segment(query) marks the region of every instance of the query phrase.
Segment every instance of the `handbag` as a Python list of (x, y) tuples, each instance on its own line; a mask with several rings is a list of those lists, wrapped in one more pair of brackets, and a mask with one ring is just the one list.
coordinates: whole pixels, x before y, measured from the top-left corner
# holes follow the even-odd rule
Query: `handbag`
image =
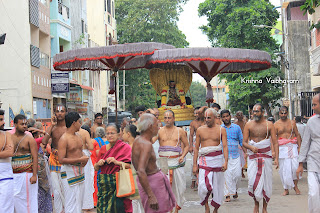
[(132, 200), (136, 200), (140, 199), (139, 191), (137, 183), (137, 179), (136, 181), (137, 177), (138, 179), (136, 171), (131, 163), (131, 168), (133, 175), (134, 182), (135, 188), (135, 193), (129, 196), (129, 199)]
[(126, 169), (125, 167), (125, 163), (122, 162), (121, 166), (120, 167), (120, 171), (118, 172), (116, 172), (116, 196), (119, 197), (127, 197), (135, 193), (135, 186), (132, 171), (131, 169)]

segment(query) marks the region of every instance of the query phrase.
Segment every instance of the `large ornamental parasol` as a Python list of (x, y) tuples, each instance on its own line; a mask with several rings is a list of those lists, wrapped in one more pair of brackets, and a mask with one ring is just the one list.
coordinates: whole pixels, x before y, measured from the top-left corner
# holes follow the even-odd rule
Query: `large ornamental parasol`
[[(55, 55), (54, 58), (53, 66), (55, 70), (64, 71), (93, 70), (91, 71), (112, 70), (113, 72), (112, 79), (115, 81), (110, 84), (116, 85), (116, 72), (119, 70), (128, 70), (142, 68), (146, 66), (147, 56), (152, 55), (156, 50), (163, 49), (171, 49), (176, 47), (167, 44), (152, 42), (143, 42), (141, 43), (132, 43), (115, 45), (100, 47), (87, 48), (72, 50)], [(114, 89), (116, 100), (115, 104), (116, 112), (116, 123), (117, 121), (117, 94), (116, 87), (112, 89)]]
[(267, 69), (271, 67), (271, 56), (267, 52), (256, 50), (229, 48), (178, 48), (176, 49), (168, 49), (158, 50), (151, 56), (147, 62), (147, 67), (150, 68), (156, 67), (160, 64), (173, 63), (185, 63), (197, 73), (203, 77), (207, 83), (207, 93), (206, 102), (211, 103), (213, 102), (213, 94), (210, 82), (213, 77), (220, 73), (243, 73)]

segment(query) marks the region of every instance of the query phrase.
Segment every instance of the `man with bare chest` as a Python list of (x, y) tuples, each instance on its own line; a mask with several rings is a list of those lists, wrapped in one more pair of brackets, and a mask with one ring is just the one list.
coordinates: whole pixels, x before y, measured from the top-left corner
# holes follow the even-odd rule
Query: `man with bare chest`
[(16, 131), (12, 136), (12, 140), (14, 145), (14, 153), (12, 159), (13, 178), (14, 182), (13, 184), (14, 192), (14, 212), (18, 213), (33, 212), (38, 212), (38, 184), (37, 180), (38, 162), (38, 152), (37, 145), (33, 137), (25, 133), (27, 130), (27, 118), (23, 115), (19, 114), (14, 118), (14, 122)]
[(67, 130), (61, 137), (58, 144), (58, 153), (59, 161), (61, 164), (61, 175), (65, 198), (65, 213), (81, 213), (82, 211), (83, 194), (84, 186), (84, 171), (83, 167), (87, 164), (89, 157), (83, 154), (82, 150), (83, 146), (83, 143), (80, 136), (75, 132), (78, 132), (81, 126), (81, 118), (79, 114), (75, 112), (71, 112), (66, 115), (65, 119)]
[[(196, 108), (194, 111), (195, 120), (193, 120), (190, 124), (189, 144), (189, 151), (193, 156), (193, 152), (196, 140), (196, 132), (199, 127), (205, 124), (204, 119), (204, 112), (207, 107)], [(192, 171), (193, 166), (191, 164), (191, 178), (192, 182), (191, 184), (191, 188), (196, 188), (197, 176), (193, 174), (193, 169)]]
[(139, 191), (141, 199), (145, 212), (151, 213), (154, 212), (170, 212), (175, 206), (175, 198), (172, 191), (168, 178), (160, 171), (156, 164), (156, 156), (153, 149), (152, 144), (152, 138), (157, 135), (159, 129), (157, 119), (151, 114), (145, 112), (140, 118), (137, 125), (138, 129), (141, 133), (141, 135), (135, 139), (132, 149), (132, 162), (138, 176), (137, 180)]
[(11, 138), (11, 134), (8, 132), (3, 131), (5, 123), (4, 118), (4, 110), (0, 110), (0, 190), (0, 212), (3, 213), (13, 213), (14, 211), (14, 200), (13, 202), (14, 192), (13, 173), (11, 163), (11, 157), (13, 156), (14, 150), (14, 146)]
[(290, 120), (288, 117), (288, 109), (286, 106), (282, 106), (279, 112), (280, 120), (274, 123), (279, 146), (279, 172), (282, 183), (285, 191), (284, 190), (283, 196), (288, 195), (290, 189), (294, 188), (296, 194), (300, 194), (300, 190), (299, 190), (297, 185), (298, 183), (298, 179), (296, 175), (296, 171), (299, 165), (298, 158), (298, 153), (300, 149), (301, 143), (301, 137), (299, 133), (296, 125), (294, 121)]
[(54, 206), (55, 212), (60, 213), (64, 211), (64, 197), (61, 179), (60, 169), (61, 171), (61, 165), (58, 159), (58, 142), (61, 136), (66, 132), (67, 128), (65, 122), (65, 117), (67, 112), (65, 105), (58, 104), (55, 108), (55, 115), (51, 119), (51, 126), (47, 130), (47, 132), (42, 141), (42, 144), (47, 145), (51, 138), (51, 153), (49, 159), (49, 166), (51, 174), (52, 187), (53, 191), (54, 199)]
[(214, 213), (218, 212), (218, 209), (222, 203), (224, 195), (224, 187), (225, 181), (223, 172), (227, 170), (228, 160), (228, 150), (227, 137), (226, 130), (220, 126), (216, 124), (216, 119), (218, 116), (218, 112), (214, 109), (210, 108), (205, 111), (205, 117), (206, 125), (199, 127), (197, 131), (196, 137), (196, 141), (193, 160), (193, 173), (195, 174), (199, 173), (199, 177), (198, 194), (200, 198), (201, 205), (205, 205), (205, 212), (208, 213), (210, 212), (208, 201), (210, 195), (212, 195), (212, 199), (211, 204), (214, 208)]
[(272, 158), (274, 154), (275, 160), (276, 168), (278, 168), (278, 163), (279, 151), (278, 144), (276, 140), (276, 135), (274, 126), (272, 122), (266, 120), (263, 115), (264, 115), (265, 111), (262, 105), (258, 103), (253, 108), (253, 120), (248, 122), (245, 126), (244, 130), (244, 134), (243, 146), (247, 148), (248, 158), (248, 191), (249, 195), (253, 197), (255, 205), (254, 209), (254, 213), (259, 213), (259, 201), (263, 199), (263, 213), (267, 213), (267, 203), (269, 202), (272, 191)]
[(95, 115), (94, 124), (92, 125), (91, 130), (91, 136), (92, 138), (96, 138), (95, 133), (97, 127), (103, 127), (105, 130), (106, 128), (105, 124), (103, 124), (103, 114), (99, 113), (98, 113), (96, 114)]
[[(188, 140), (185, 131), (181, 128), (175, 127), (174, 124), (175, 123), (174, 112), (168, 109), (164, 114), (164, 121), (166, 125), (159, 130), (158, 137), (160, 146), (159, 151), (160, 162), (166, 159), (168, 167), (168, 172), (167, 174), (171, 183), (173, 192), (175, 196), (177, 203), (176, 207), (175, 212), (179, 211), (183, 205), (185, 201), (184, 193), (186, 189), (186, 178), (184, 170), (185, 162), (185, 157), (188, 152), (189, 148)], [(182, 151), (182, 146), (184, 147)]]

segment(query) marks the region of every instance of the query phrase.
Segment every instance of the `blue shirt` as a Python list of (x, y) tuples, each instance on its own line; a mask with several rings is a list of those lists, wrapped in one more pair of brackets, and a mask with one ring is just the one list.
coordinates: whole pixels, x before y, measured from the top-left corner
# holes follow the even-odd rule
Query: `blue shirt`
[(241, 129), (237, 124), (231, 123), (232, 124), (228, 127), (225, 126), (225, 124), (220, 125), (226, 129), (227, 136), (228, 150), (228, 157), (234, 159), (240, 157), (238, 145), (242, 146), (243, 139), (243, 135)]

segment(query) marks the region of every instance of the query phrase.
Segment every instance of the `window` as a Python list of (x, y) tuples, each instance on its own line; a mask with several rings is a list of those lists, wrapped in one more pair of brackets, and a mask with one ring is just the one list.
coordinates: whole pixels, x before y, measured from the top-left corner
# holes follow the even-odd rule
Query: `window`
[(110, 15), (111, 13), (111, 0), (107, 0), (107, 11)]
[(36, 84), (36, 76), (34, 74), (34, 84)]
[(38, 83), (40, 86), (40, 77), (38, 75)]
[(86, 33), (85, 32), (85, 24), (83, 18), (81, 21), (81, 26), (82, 34)]
[(114, 6), (114, 2), (112, 0), (112, 17), (115, 18), (115, 13)]

